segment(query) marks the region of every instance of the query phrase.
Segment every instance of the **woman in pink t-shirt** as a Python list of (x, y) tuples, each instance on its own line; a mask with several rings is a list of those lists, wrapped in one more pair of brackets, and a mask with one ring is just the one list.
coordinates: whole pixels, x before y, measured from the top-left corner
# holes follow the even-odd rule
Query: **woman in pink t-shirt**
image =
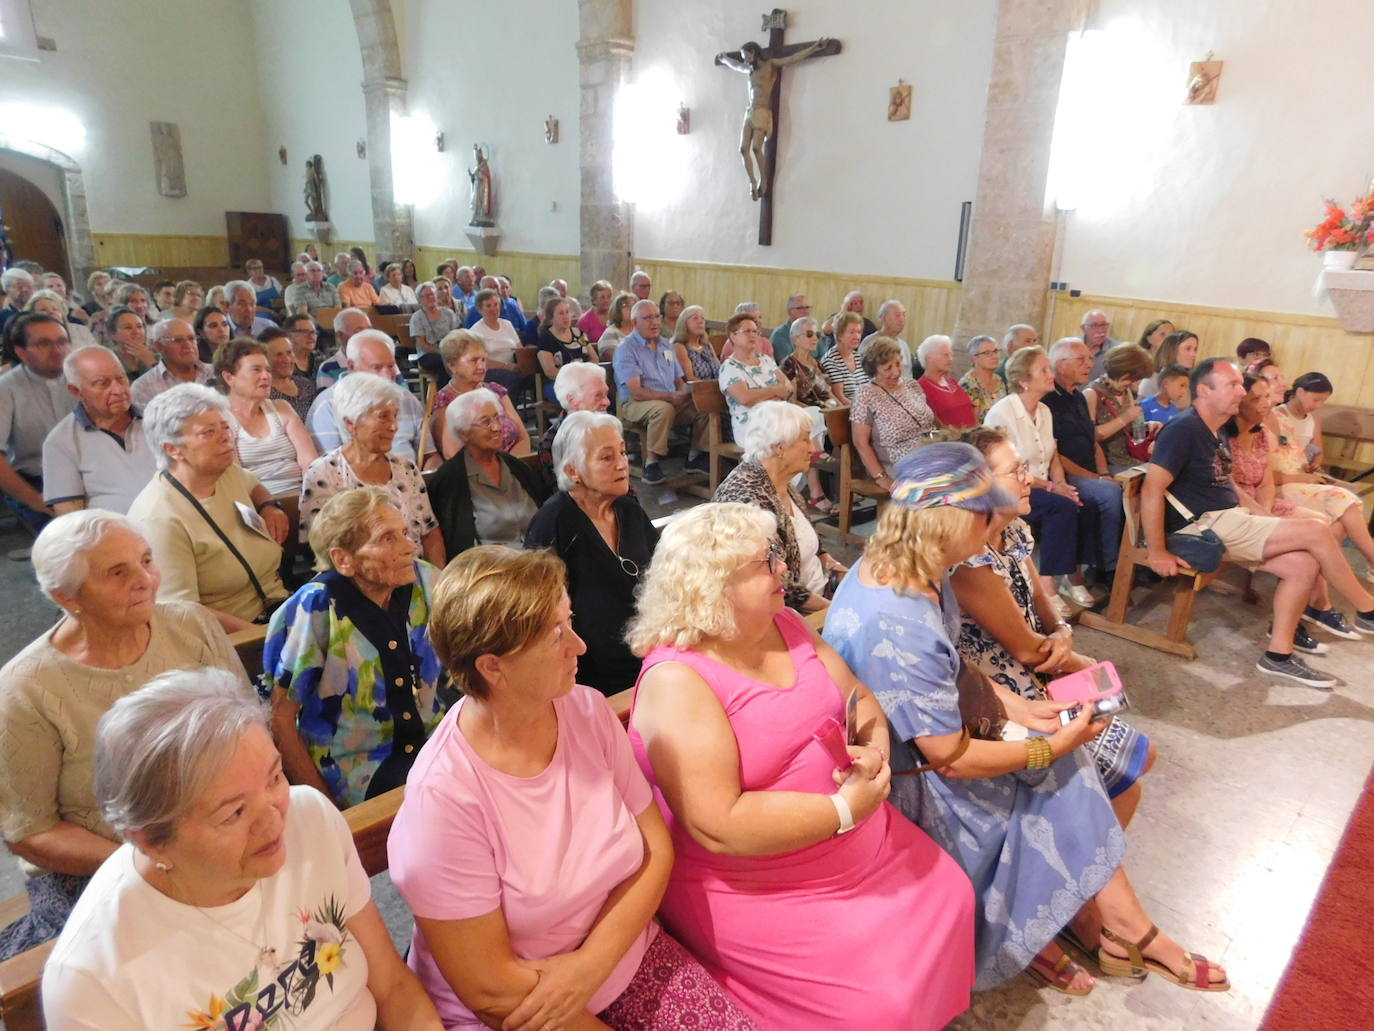
[(669, 835), (621, 726), (602, 695), (573, 681), (584, 644), (573, 631), (563, 563), (550, 551), (519, 552), (496, 545), (464, 551), (445, 571), (434, 596), (429, 628), (434, 648), (465, 695), (419, 752), (389, 839), (390, 874), (417, 919), (409, 960), (449, 1028), (479, 1028), (488, 1020), (528, 1028), (677, 1028), (686, 1014), (702, 1029), (752, 1029), (755, 1025), (695, 960), (653, 920), (674, 860)]

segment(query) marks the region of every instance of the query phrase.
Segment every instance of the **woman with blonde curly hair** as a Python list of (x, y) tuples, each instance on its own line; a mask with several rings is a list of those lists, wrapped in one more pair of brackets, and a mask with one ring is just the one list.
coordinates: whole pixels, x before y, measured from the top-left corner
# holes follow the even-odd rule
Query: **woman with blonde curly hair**
[[(764, 1028), (852, 1028), (858, 1013), (867, 1029), (936, 1029), (967, 1008), (973, 975), (970, 885), (946, 854), (884, 801), (890, 788), (888, 728), (874, 696), (784, 602), (785, 565), (771, 546), (777, 526), (772, 514), (742, 503), (715, 503), (685, 512), (665, 529), (626, 639), (645, 660), (630, 720), (630, 739), (641, 767), (655, 787), (678, 856), (659, 912), (668, 927)], [(874, 948), (875, 926), (903, 928)], [(846, 735), (847, 699), (854, 729)]]

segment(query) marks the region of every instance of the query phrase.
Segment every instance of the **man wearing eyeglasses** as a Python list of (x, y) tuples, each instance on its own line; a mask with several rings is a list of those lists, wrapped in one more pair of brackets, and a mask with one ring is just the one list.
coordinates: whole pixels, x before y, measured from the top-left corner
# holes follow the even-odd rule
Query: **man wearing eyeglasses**
[(287, 311), (293, 313), (312, 313), (321, 308), (340, 308), (341, 303), (338, 291), (334, 286), (325, 282), (323, 265), (316, 261), (310, 261), (304, 265), (305, 280), (300, 283), (293, 283), (286, 288), (284, 303)]
[(881, 304), (878, 313), (880, 327), (878, 331), (865, 336), (860, 343), (858, 353), (861, 358), (870, 343), (879, 336), (886, 336), (894, 340), (901, 351), (903, 378), (914, 377), (919, 378), (920, 370), (914, 371), (913, 353), (909, 345), (902, 336), (907, 324), (907, 311), (904, 305), (893, 298)]
[(780, 365), (794, 350), (790, 332), (792, 324), (796, 319), (811, 316), (812, 306), (806, 294), (792, 294), (787, 301), (787, 321), (774, 329), (770, 337), (774, 360)]
[(1081, 324), (1082, 338), (1092, 359), (1091, 372), (1088, 379), (1088, 383), (1102, 376), (1105, 371), (1105, 355), (1108, 350), (1120, 342), (1109, 337), (1110, 320), (1106, 313), (1100, 310), (1094, 309), (1084, 314)]
[(214, 366), (199, 360), (197, 339), (192, 324), (180, 319), (171, 318), (155, 323), (149, 330), (150, 341), (160, 357), (158, 364), (136, 379), (130, 390), (132, 405), (142, 410), (154, 397), (180, 383), (214, 384)]

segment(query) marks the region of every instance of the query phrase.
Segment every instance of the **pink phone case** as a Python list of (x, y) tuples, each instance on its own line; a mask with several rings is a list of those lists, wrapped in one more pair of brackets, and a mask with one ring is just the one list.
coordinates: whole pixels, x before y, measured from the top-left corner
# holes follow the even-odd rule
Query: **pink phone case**
[(833, 718), (828, 718), (820, 731), (814, 734), (813, 738), (823, 747), (830, 756), (839, 770), (846, 770), (853, 765), (853, 759), (847, 750), (845, 726)]
[(1057, 702), (1093, 703), (1102, 698), (1122, 693), (1123, 687), (1113, 663), (1104, 661), (1077, 672), (1055, 679), (1048, 684), (1047, 689), (1051, 698)]

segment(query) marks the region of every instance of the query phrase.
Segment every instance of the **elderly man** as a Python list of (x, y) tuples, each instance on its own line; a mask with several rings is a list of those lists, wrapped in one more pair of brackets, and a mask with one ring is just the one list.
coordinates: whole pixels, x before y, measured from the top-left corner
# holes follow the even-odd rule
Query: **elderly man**
[[(500, 317), (510, 321), (518, 335), (525, 330), (526, 320), (519, 301), (511, 296), (510, 282), (503, 277), (484, 276), (480, 283), (480, 289), (491, 289), (496, 291), (501, 299)], [(476, 305), (472, 304), (468, 309), (464, 322), (464, 328), (470, 328), (482, 319), (482, 315)]]
[(610, 408), (609, 385), (603, 368), (595, 363), (580, 361), (566, 364), (560, 368), (554, 382), (554, 393), (564, 412), (550, 423), (540, 442), (538, 453), (541, 473), (550, 491), (557, 490), (552, 458), (552, 449), (555, 438), (566, 414), (582, 410), (605, 413)]
[[(863, 293), (857, 289), (846, 294), (840, 309), (841, 312), (850, 311), (854, 312), (863, 318), (863, 337), (867, 337), (876, 333), (878, 328), (865, 314), (865, 299)], [(824, 333), (817, 354), (818, 359), (834, 345), (834, 337), (829, 328), (834, 316), (823, 326)]]
[(559, 296), (565, 298), (569, 296), (568, 291), (569, 289), (567, 281), (560, 278), (552, 281), (549, 285), (558, 292)]
[(341, 304), (351, 307), (364, 308), (375, 307), (380, 301), (373, 283), (368, 279), (366, 268), (363, 263), (354, 259), (348, 267), (349, 278), (337, 288)]
[(177, 318), (170, 318), (157, 322), (149, 331), (149, 341), (161, 358), (157, 364), (134, 381), (131, 390), (132, 404), (139, 409), (144, 408), (157, 395), (181, 383), (194, 383), (215, 386), (214, 366), (199, 360), (197, 339), (192, 324)]
[(332, 326), (337, 348), (334, 354), (321, 363), (317, 373), (317, 386), (323, 390), (334, 384), (347, 370), (347, 345), (352, 336), (359, 332), (371, 328), (370, 318), (358, 308), (350, 307), (341, 310), (335, 316)]
[(997, 368), (997, 374), (1010, 389), (1011, 385), (1007, 383), (1005, 369), (1010, 356), (1017, 351), (1027, 347), (1038, 346), (1039, 342), (1038, 333), (1034, 327), (1026, 324), (1015, 324), (1009, 328), (1002, 341), (1002, 349), (1005, 355)]
[(780, 365), (794, 350), (790, 331), (794, 321), (799, 318), (810, 317), (812, 306), (806, 294), (792, 294), (787, 301), (787, 321), (774, 329), (770, 338), (774, 360)]
[(5, 300), (0, 309), (0, 333), (10, 319), (21, 312), (32, 296), (36, 287), (34, 278), (30, 273), (22, 268), (15, 267), (6, 270), (0, 277), (0, 289), (3, 289)]
[(861, 340), (858, 355), (862, 356), (872, 341), (879, 336), (888, 336), (896, 342), (902, 354), (902, 368), (904, 376), (920, 377), (921, 371), (914, 361), (911, 347), (903, 337), (907, 322), (907, 310), (899, 300), (889, 299), (881, 305), (878, 312), (880, 327), (877, 332), (866, 336)]
[(342, 306), (337, 288), (325, 281), (323, 265), (315, 261), (308, 261), (304, 267), (305, 279), (303, 283), (293, 283), (286, 288), (284, 302), (287, 311), (293, 313), (304, 311), (311, 314), (322, 308), (338, 308)]
[(636, 269), (630, 279), (630, 292), (639, 300), (648, 299), (651, 291), (651, 279), (647, 272), (641, 269)]
[[(1226, 358), (1211, 358), (1200, 361), (1190, 375), (1191, 408), (1165, 425), (1157, 439), (1143, 486), (1141, 511), (1150, 567), (1161, 576), (1170, 576), (1190, 567), (1170, 549), (1167, 534), (1197, 535), (1209, 529), (1224, 542), (1228, 559), (1275, 574), (1280, 581), (1275, 591), (1268, 647), (1256, 663), (1258, 671), (1315, 687), (1332, 687), (1337, 679), (1314, 670), (1294, 654), (1295, 646), (1311, 652), (1325, 649), (1298, 627), (1301, 618), (1332, 629), (1343, 624), (1345, 630), (1374, 636), (1374, 598), (1360, 584), (1323, 521), (1273, 517), (1234, 487), (1231, 449), (1221, 427), (1235, 414), (1246, 392), (1239, 369)], [(1333, 611), (1307, 607), (1319, 575), (1357, 609), (1352, 629), (1343, 619), (1328, 621)]]
[(63, 362), (66, 389), (78, 402), (74, 410), (62, 419), (47, 436), (42, 447), (43, 491), (45, 503), (58, 515), (87, 508), (100, 508), (124, 514), (156, 472), (156, 459), (144, 432), (143, 420), (132, 402), (130, 384), (121, 363), (107, 348), (92, 344), (73, 350)]
[[(1055, 379), (1055, 389), (1042, 399), (1052, 414), (1054, 436), (1059, 456), (1069, 482), (1077, 491), (1082, 505), (1097, 514), (1096, 526), (1089, 532), (1080, 531), (1080, 560), (1103, 577), (1115, 568), (1123, 522), (1122, 488), (1109, 472), (1104, 451), (1097, 439), (1094, 422), (1081, 389), (1089, 380), (1092, 359), (1082, 339), (1070, 337), (1057, 341), (1048, 352)], [(1089, 607), (1097, 602), (1084, 586), (1075, 582), (1060, 588), (1069, 599), (1080, 606)]]
[[(760, 335), (757, 345), (758, 354), (767, 355), (777, 361), (775, 352), (770, 338), (762, 336), (763, 319), (761, 305), (754, 301), (744, 301), (737, 304), (734, 315), (749, 315), (760, 329)], [(722, 361), (730, 357), (733, 353), (733, 341), (727, 336), (720, 355)]]
[[(399, 377), (392, 338), (380, 330), (363, 329), (350, 336), (346, 345), (347, 372), (367, 372), (395, 382)], [(332, 451), (343, 442), (333, 409), (334, 386), (330, 385), (318, 395), (308, 411), (306, 423), (322, 454)], [(411, 457), (418, 453), (424, 414), (423, 405), (407, 390), (398, 411), (398, 427), (391, 450), (395, 453)], [(426, 457), (435, 452), (437, 444), (430, 438), (426, 443)]]
[(1081, 322), (1082, 338), (1089, 351), (1092, 362), (1089, 383), (1103, 375), (1105, 370), (1105, 355), (1109, 349), (1121, 342), (1109, 337), (1110, 320), (1106, 313), (1097, 308), (1084, 314)]
[(228, 308), (227, 315), (230, 325), (231, 337), (251, 336), (256, 337), (258, 333), (273, 326), (273, 321), (257, 313), (256, 289), (247, 280), (236, 280), (225, 284), (224, 291)]
[(459, 266), (455, 274), (454, 285), (454, 297), (463, 304), (466, 310), (474, 309), (477, 289), (477, 280), (473, 269), (468, 266)]
[(37, 532), (54, 513), (43, 500), (42, 454), (44, 440), (61, 419), (73, 410), (77, 401), (67, 392), (61, 369), (69, 348), (68, 335), (61, 321), (46, 315), (25, 314), (17, 316), (8, 328), (7, 338), (20, 364), (0, 377), (0, 486), (11, 509), (26, 526)]
[(349, 252), (343, 251), (336, 254), (333, 264), (335, 270), (327, 278), (327, 282), (331, 285), (337, 287), (349, 279), (348, 269), (353, 259)]
[(617, 347), (614, 358), (614, 369), (619, 395), (619, 413), (623, 422), (644, 425), (647, 431), (642, 479), (647, 484), (661, 483), (665, 478), (659, 462), (668, 454), (668, 437), (673, 425), (691, 422), (693, 426), (688, 468), (705, 472), (708, 467), (706, 448), (707, 417), (696, 410), (671, 343), (661, 338), (661, 316), (657, 304), (650, 299), (635, 302), (632, 312), (635, 328)]

